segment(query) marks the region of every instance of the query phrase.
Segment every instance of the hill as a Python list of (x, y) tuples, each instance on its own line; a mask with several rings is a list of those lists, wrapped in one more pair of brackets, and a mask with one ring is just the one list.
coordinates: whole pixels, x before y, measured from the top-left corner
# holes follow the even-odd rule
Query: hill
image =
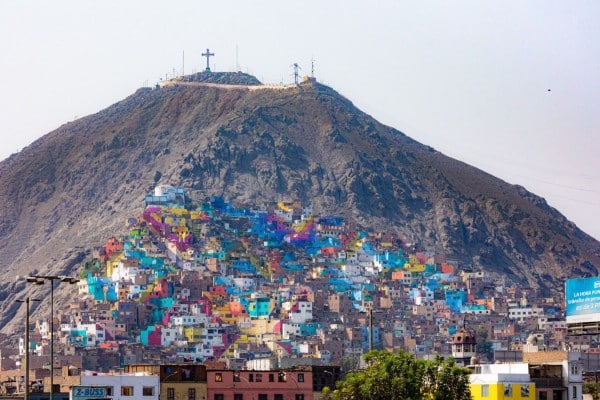
[[(144, 88), (104, 110), (62, 126), (0, 163), (0, 245), (1, 298), (10, 305), (16, 293), (29, 289), (14, 277), (31, 273), (74, 274), (90, 250), (111, 235), (124, 231), (125, 218), (139, 214), (145, 195), (160, 183), (183, 187), (197, 198), (219, 194), (234, 203), (249, 204), (275, 200), (299, 200), (323, 214), (338, 214), (379, 229), (397, 232), (424, 249), (446, 253), (449, 258), (506, 274), (510, 278), (542, 291), (561, 290), (565, 277), (596, 275), (600, 266), (600, 243), (585, 233), (539, 197), (520, 186), (511, 185), (462, 162), (453, 159), (366, 115), (333, 89), (310, 80), (296, 87), (263, 87), (250, 77), (216, 75), (217, 81), (203, 75), (154, 89)], [(11, 306), (5, 304), (3, 314), (10, 315)]]

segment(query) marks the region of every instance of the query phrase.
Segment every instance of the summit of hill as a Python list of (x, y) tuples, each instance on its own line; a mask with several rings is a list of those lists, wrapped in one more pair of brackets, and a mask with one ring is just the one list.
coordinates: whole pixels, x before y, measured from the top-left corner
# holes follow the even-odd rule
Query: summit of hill
[(184, 76), (179, 79), (184, 82), (201, 82), (219, 84), (242, 85), (261, 85), (262, 83), (254, 76), (239, 71), (237, 72), (219, 72), (203, 71), (189, 75)]

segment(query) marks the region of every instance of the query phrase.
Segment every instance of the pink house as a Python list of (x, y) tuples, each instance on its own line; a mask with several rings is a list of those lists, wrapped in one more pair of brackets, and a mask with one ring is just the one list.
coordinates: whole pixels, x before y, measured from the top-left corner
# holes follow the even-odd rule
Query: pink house
[(148, 334), (148, 346), (152, 346), (157, 347), (162, 345), (162, 334), (161, 327), (157, 326), (153, 331)]
[(259, 371), (215, 369), (207, 371), (207, 400), (313, 400), (313, 380), (311, 367), (305, 368), (300, 367), (292, 369)]

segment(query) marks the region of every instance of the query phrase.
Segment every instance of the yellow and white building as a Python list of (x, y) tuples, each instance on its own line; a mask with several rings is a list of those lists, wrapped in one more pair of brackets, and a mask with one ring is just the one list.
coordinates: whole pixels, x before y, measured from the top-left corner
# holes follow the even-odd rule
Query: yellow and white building
[(535, 384), (531, 380), (529, 372), (529, 367), (527, 363), (506, 363), (504, 364), (485, 364), (472, 366), (474, 372), (469, 376), (470, 382), (470, 389), (473, 400), (535, 400), (536, 396)]

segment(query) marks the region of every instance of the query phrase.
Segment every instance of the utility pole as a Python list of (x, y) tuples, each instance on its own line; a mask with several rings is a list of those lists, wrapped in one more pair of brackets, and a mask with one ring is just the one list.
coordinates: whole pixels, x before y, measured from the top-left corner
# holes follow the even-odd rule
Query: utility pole
[(29, 390), (29, 357), (30, 327), (30, 301), (41, 301), (38, 299), (31, 299), (28, 297), (24, 300), (16, 300), (17, 302), (26, 304), (26, 314), (25, 337), (25, 353), (24, 390), (24, 395), (23, 399), (28, 400)]
[(79, 279), (70, 277), (58, 276), (38, 275), (40, 276), (30, 276), (26, 278), (27, 282), (33, 283), (36, 285), (43, 285), (46, 281), (50, 281), (51, 294), (50, 303), (50, 385), (49, 400), (53, 400), (54, 382), (54, 310), (54, 281), (66, 282), (72, 284), (79, 282)]

